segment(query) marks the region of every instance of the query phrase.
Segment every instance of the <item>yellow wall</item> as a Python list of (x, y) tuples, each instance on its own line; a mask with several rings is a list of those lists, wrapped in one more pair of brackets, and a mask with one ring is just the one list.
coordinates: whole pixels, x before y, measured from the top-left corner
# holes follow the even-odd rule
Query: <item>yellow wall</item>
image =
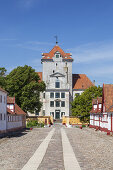
[(43, 123), (48, 125), (49, 123), (53, 123), (53, 117), (51, 116), (36, 116), (38, 117), (28, 116), (30, 117), (26, 118), (26, 125), (28, 121), (29, 122), (31, 120), (37, 120), (39, 124), (40, 123)]
[(79, 118), (70, 116), (71, 117), (65, 116), (63, 116), (62, 120), (62, 124), (68, 124), (75, 125), (73, 124), (77, 125), (81, 125), (82, 123), (82, 121), (81, 123)]

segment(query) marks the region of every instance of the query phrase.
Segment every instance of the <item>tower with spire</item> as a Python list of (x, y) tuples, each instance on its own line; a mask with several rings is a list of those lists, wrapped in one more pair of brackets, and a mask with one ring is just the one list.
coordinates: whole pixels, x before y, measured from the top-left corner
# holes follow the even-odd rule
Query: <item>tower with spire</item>
[(58, 45), (57, 36), (56, 39), (56, 44), (53, 48), (49, 53), (44, 53), (43, 52), (41, 61), (43, 65), (43, 66), (42, 80), (44, 81), (46, 85), (46, 89), (43, 95), (43, 106), (40, 115), (50, 116), (52, 114), (55, 120), (56, 119), (61, 119), (63, 115), (68, 116), (69, 116), (70, 108), (70, 102), (72, 99), (72, 64), (73, 60), (70, 53), (65, 53)]

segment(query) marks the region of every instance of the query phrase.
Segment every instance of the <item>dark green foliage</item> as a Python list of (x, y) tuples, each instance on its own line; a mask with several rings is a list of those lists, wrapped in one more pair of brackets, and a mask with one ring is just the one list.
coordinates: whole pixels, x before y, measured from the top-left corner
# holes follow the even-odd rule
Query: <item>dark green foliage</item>
[(38, 124), (37, 120), (30, 120), (27, 124), (27, 128), (30, 128), (38, 125)]
[(76, 95), (73, 102), (72, 103), (72, 115), (75, 116), (79, 117), (81, 121), (84, 121), (85, 122), (89, 120), (89, 117), (90, 113), (89, 113), (92, 108), (92, 99), (97, 97), (101, 97), (102, 95), (102, 89), (99, 85), (99, 87), (93, 86), (87, 89), (80, 95)]
[(0, 67), (0, 87), (5, 88), (6, 84), (6, 75), (5, 75), (7, 70), (3, 67)]
[(38, 121), (36, 120), (30, 120), (27, 124), (26, 128), (27, 126), (27, 128), (36, 127), (44, 127), (44, 123), (38, 123)]
[(42, 105), (39, 98), (40, 94), (41, 91), (42, 93), (45, 89), (45, 84), (44, 82), (40, 82), (39, 84), (39, 80), (40, 80), (38, 75), (32, 67), (26, 65), (23, 67), (18, 67), (12, 71), (11, 71), (9, 75), (7, 75), (6, 80), (6, 84), (5, 88), (9, 94), (11, 96), (15, 96), (16, 100), (16, 102), (25, 112), (27, 111), (34, 112), (35, 110), (39, 111)]

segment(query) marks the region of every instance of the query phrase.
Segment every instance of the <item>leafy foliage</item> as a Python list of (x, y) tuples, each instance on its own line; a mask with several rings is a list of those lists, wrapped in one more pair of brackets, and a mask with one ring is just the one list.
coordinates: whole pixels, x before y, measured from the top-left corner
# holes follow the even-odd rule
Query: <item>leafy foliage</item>
[(6, 82), (6, 71), (7, 71), (4, 67), (0, 67), (0, 86), (3, 88), (5, 88)]
[(8, 91), (10, 96), (15, 96), (16, 100), (16, 102), (25, 112), (27, 111), (34, 112), (34, 110), (35, 110), (39, 111), (41, 107), (42, 103), (41, 103), (39, 98), (40, 94), (41, 91), (42, 93), (45, 89), (45, 83), (43, 82), (38, 83), (40, 79), (38, 75), (32, 67), (26, 65), (23, 67), (18, 67), (12, 71), (11, 71), (9, 75), (7, 75), (6, 80), (6, 85), (5, 89)]
[(92, 108), (92, 99), (97, 97), (101, 97), (102, 95), (102, 89), (99, 85), (99, 87), (93, 86), (87, 89), (80, 95), (76, 94), (73, 102), (72, 103), (72, 115), (75, 116), (80, 117), (81, 121), (84, 121), (85, 122), (89, 120), (89, 117), (90, 113), (89, 113)]
[(36, 127), (44, 127), (44, 123), (38, 123), (38, 121), (36, 120), (30, 120), (27, 124), (27, 128)]

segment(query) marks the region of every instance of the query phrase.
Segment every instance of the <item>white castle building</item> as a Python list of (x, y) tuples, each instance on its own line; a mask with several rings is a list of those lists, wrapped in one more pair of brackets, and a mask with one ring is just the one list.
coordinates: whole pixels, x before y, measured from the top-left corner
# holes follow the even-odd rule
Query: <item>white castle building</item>
[(76, 93), (81, 94), (84, 90), (93, 85), (93, 84), (88, 78), (85, 74), (72, 74), (72, 63), (73, 61), (71, 53), (66, 53), (56, 44), (53, 48), (49, 53), (43, 53), (42, 56), (41, 62), (43, 65), (43, 72), (38, 72), (40, 79), (44, 81), (46, 85), (46, 89), (44, 93), (42, 94), (41, 95), (41, 100), (43, 104), (43, 105), (39, 114), (41, 116), (49, 116), (52, 114), (55, 120), (56, 119), (62, 119), (62, 117), (63, 115), (68, 116), (71, 114), (70, 109), (70, 102), (73, 100)]

